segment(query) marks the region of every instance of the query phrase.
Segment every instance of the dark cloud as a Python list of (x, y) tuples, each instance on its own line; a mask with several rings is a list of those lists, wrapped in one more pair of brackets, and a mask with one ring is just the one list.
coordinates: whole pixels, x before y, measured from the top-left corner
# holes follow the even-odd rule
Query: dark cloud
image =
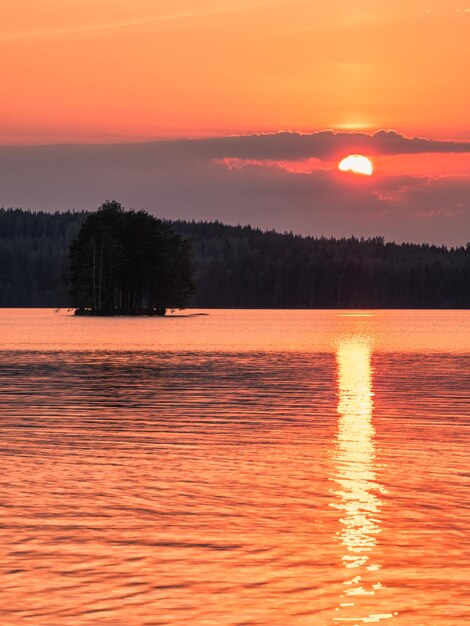
[(437, 153), (470, 153), (470, 141), (461, 142), (453, 141), (439, 141), (415, 137), (410, 138), (396, 132), (382, 130), (370, 135), (363, 133), (349, 133), (327, 130), (308, 134), (289, 132), (279, 133), (177, 141), (160, 144), (161, 149), (173, 153), (189, 154), (205, 158), (221, 158), (228, 157), (252, 160), (298, 160), (314, 157), (322, 159), (334, 157), (345, 152), (394, 155), (400, 154)]
[(114, 198), (129, 207), (142, 208), (162, 217), (197, 219), (219, 219), (228, 223), (239, 223), (315, 235), (338, 236), (382, 235), (393, 240), (461, 244), (470, 239), (470, 177), (437, 178), (405, 176), (377, 177), (355, 179), (339, 175), (335, 170), (316, 170), (311, 173), (292, 173), (281, 167), (248, 164), (244, 167), (230, 169), (214, 160), (225, 157), (252, 159), (297, 159), (309, 156), (327, 156), (349, 143), (347, 151), (366, 151), (353, 142), (366, 141), (382, 153), (470, 150), (470, 143), (444, 142), (406, 138), (393, 132), (379, 132), (372, 136), (325, 131), (311, 135), (285, 134), (200, 140), (184, 140), (113, 146), (61, 146), (0, 148), (0, 205), (49, 210), (95, 208), (104, 200)]
[(180, 139), (131, 144), (103, 145), (69, 145), (21, 147), (0, 147), (0, 160), (11, 159), (35, 158), (47, 161), (59, 158), (76, 163), (90, 159), (101, 163), (127, 160), (135, 165), (165, 159), (207, 160), (229, 158), (235, 158), (249, 160), (299, 160), (311, 157), (327, 159), (346, 152), (361, 152), (388, 155), (436, 153), (470, 153), (470, 141), (441, 141), (417, 137), (408, 137), (391, 130), (381, 130), (371, 135), (357, 132), (339, 132), (326, 130), (312, 133), (282, 132), (277, 133), (190, 139)]

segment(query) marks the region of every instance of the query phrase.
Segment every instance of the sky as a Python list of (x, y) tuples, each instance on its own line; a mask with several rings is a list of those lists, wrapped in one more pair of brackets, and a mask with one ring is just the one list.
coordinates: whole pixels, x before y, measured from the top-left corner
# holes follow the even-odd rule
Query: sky
[[(383, 236), (389, 240), (461, 245), (470, 240), (470, 82), (467, 78), (470, 53), (470, 0), (171, 0), (0, 0), (0, 205), (49, 210), (95, 208), (108, 198), (168, 218), (213, 219), (314, 235), (339, 236)], [(375, 166), (372, 177), (337, 172), (338, 161), (351, 152), (367, 155)]]

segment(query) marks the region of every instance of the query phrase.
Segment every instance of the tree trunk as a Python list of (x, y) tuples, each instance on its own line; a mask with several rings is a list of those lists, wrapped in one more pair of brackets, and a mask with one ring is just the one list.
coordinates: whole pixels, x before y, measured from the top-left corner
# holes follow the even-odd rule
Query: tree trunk
[(98, 307), (100, 311), (101, 309), (101, 296), (102, 276), (102, 268), (103, 248), (103, 240), (102, 238), (101, 245), (100, 255), (99, 276), (98, 299)]

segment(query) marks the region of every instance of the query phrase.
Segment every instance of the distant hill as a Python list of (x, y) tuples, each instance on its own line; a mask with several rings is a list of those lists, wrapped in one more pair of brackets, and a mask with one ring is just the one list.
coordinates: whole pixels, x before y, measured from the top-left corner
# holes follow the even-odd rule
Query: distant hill
[[(216, 222), (190, 222), (178, 220), (169, 222), (175, 231), (192, 240), (196, 290), (191, 306), (200, 307), (298, 308), (470, 308), (470, 248), (449, 248), (426, 245), (385, 243), (381, 237), (369, 239), (346, 238), (342, 239), (306, 237), (286, 233), (266, 232), (246, 226), (229, 226)], [(0, 209), (0, 307), (66, 307), (67, 301), (60, 279), (66, 269), (66, 256), (69, 243), (76, 235), (86, 212), (32, 212), (19, 209)]]

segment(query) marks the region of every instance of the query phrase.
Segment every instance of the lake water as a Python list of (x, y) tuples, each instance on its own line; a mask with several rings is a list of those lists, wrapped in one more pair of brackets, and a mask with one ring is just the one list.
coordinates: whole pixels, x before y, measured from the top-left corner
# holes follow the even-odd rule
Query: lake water
[(147, 319), (78, 318), (48, 310), (0, 310), (0, 552), (0, 624), (46, 626), (93, 625), (256, 625), (303, 626), (380, 624), (427, 626), (469, 624), (469, 531), (470, 311), (204, 311), (210, 314)]

